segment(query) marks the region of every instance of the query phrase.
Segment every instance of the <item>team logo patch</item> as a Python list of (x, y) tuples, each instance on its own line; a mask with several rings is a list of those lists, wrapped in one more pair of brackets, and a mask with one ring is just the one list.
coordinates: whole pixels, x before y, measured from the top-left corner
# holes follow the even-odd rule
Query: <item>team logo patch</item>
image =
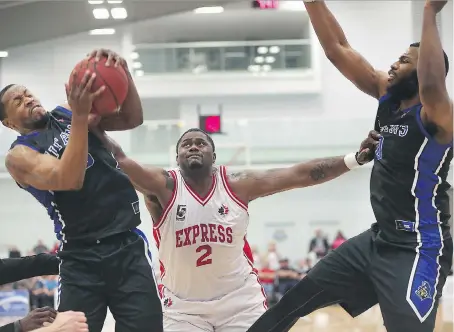
[(224, 204), (223, 203), (219, 209), (218, 208), (218, 213), (222, 216), (224, 216), (228, 214), (229, 212), (229, 208)]
[(178, 205), (177, 208), (176, 216), (176, 220), (181, 222), (185, 221), (186, 214), (187, 210), (186, 205)]
[(427, 281), (423, 281), (421, 285), (419, 286), (415, 292), (415, 293), (419, 298), (422, 301), (428, 299), (432, 299), (432, 291), (430, 286)]
[(172, 306), (173, 303), (171, 298), (168, 297), (164, 299), (163, 302), (164, 307), (169, 308), (171, 306)]

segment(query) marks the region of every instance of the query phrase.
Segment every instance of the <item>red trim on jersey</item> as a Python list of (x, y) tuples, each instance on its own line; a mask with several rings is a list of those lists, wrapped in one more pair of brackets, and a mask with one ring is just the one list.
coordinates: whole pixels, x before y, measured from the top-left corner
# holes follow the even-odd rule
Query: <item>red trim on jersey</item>
[(248, 209), (248, 204), (247, 204), (236, 195), (229, 184), (227, 175), (226, 168), (225, 166), (220, 166), (221, 178), (226, 191), (233, 201), (237, 203), (240, 207), (247, 211)]
[(156, 229), (160, 228), (167, 216), (170, 210), (173, 206), (175, 202), (177, 194), (178, 183), (177, 178), (175, 171), (172, 170), (168, 172), (172, 177), (174, 180), (175, 185), (174, 186), (172, 193), (172, 195), (169, 201), (163, 210), (162, 214), (158, 221), (157, 222), (153, 227)]
[(261, 283), (259, 278), (257, 269), (255, 269), (253, 265), (254, 261), (252, 251), (248, 242), (245, 235), (244, 240), (243, 253), (248, 262), (252, 269), (251, 274), (255, 275), (259, 284), (260, 285), (262, 294), (265, 298), (263, 304), (265, 309), (268, 309), (266, 293)]
[(185, 178), (181, 175), (184, 184), (187, 189), (191, 195), (195, 198), (197, 202), (204, 206), (205, 205), (206, 205), (213, 195), (214, 194), (217, 183), (217, 178), (215, 174), (213, 174), (212, 179), (212, 183), (210, 188), (206, 196), (203, 198), (197, 193), (189, 186), (184, 179)]
[[(156, 244), (156, 245), (158, 249), (159, 250), (161, 239), (161, 237), (159, 229), (153, 229), (153, 236), (155, 240)], [(159, 261), (160, 267), (160, 271), (161, 279), (163, 278), (166, 272), (165, 269), (164, 265), (160, 259)]]

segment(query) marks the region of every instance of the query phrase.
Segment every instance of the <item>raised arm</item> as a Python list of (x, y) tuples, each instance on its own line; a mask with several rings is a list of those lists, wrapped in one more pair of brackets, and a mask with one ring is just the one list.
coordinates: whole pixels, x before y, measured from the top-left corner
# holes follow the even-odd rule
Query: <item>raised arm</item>
[(128, 79), (128, 93), (118, 113), (110, 116), (103, 117), (100, 122), (99, 127), (106, 131), (119, 131), (132, 129), (137, 127), (143, 123), (143, 111), (141, 101), (131, 74), (130, 73), (126, 61), (119, 55), (111, 50), (103, 49), (99, 49), (91, 52), (89, 56), (95, 57), (98, 61), (103, 56), (107, 57), (106, 65), (113, 66), (122, 66), (126, 72)]
[(305, 5), (312, 24), (327, 57), (339, 71), (359, 89), (369, 95), (377, 99), (386, 93), (387, 74), (376, 70), (372, 65), (350, 46), (343, 31), (338, 22), (322, 0), (305, 0)]
[(439, 0), (433, 1), (427, 0), (423, 14), (423, 18), (422, 35), (419, 50), (419, 54), (417, 70), (419, 85), (420, 98), (423, 105), (422, 114), (423, 120), (435, 124), (440, 130), (440, 138), (444, 143), (448, 143), (452, 141), (453, 129), (453, 107), (446, 88), (446, 81), (447, 67), (448, 63), (445, 59), (436, 22), (436, 15), (443, 7), (448, 2)]
[(379, 139), (379, 135), (376, 131), (371, 131), (368, 138), (362, 142), (360, 152), (347, 154), (346, 156), (331, 157), (312, 160), (308, 162), (300, 163), (288, 168), (271, 169), (266, 171), (246, 171), (229, 175), (229, 183), (236, 194), (245, 202), (251, 201), (258, 198), (293, 189), (306, 187), (320, 184), (334, 179), (338, 177), (352, 169), (362, 165), (372, 160), (374, 151)]
[(144, 167), (127, 156), (121, 148), (119, 144), (100, 130), (94, 131), (94, 133), (113, 154), (118, 163), (120, 168), (125, 172), (136, 189), (145, 195), (148, 196), (152, 195), (157, 197), (161, 205), (165, 206), (170, 199), (175, 185), (175, 180), (166, 170), (156, 167)]
[(78, 190), (82, 188), (85, 176), (87, 162), (88, 148), (88, 118), (94, 99), (100, 95), (104, 90), (104, 86), (99, 89), (95, 92), (91, 92), (91, 87), (96, 75), (87, 72), (80, 83), (76, 83), (75, 79), (71, 87), (67, 86), (67, 92), (68, 102), (73, 112), (68, 143), (61, 158), (57, 159), (49, 155), (42, 154), (26, 146), (20, 144), (11, 149), (7, 155), (5, 161), (6, 167), (13, 178), (24, 187), (32, 186), (37, 189), (42, 190), (62, 191), (63, 190)]
[[(82, 188), (84, 179), (87, 159), (87, 153), (77, 157), (70, 163), (72, 151), (67, 148), (60, 160), (50, 155), (40, 153), (24, 145), (16, 145), (6, 156), (5, 164), (7, 169), (15, 181), (25, 188), (30, 186), (40, 190), (64, 191), (71, 190), (78, 190)], [(78, 144), (83, 144), (84, 139), (82, 137)]]

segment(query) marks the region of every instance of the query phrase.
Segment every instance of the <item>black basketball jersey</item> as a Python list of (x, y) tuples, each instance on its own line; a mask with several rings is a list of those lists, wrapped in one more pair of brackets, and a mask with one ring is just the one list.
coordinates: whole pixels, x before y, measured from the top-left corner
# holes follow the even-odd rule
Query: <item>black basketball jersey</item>
[[(80, 239), (87, 240), (96, 240), (135, 228), (140, 224), (139, 201), (136, 191), (126, 175), (121, 170), (112, 154), (104, 147), (99, 139), (93, 134), (89, 132), (89, 143), (86, 173), (82, 189), (77, 191), (44, 191), (32, 187), (22, 188), (32, 194), (47, 210), (48, 215), (54, 223), (54, 229), (58, 239), (64, 241)], [(50, 113), (50, 119), (45, 130), (18, 137), (11, 148), (18, 144), (25, 145), (43, 154), (48, 154), (57, 158), (61, 157), (68, 142), (71, 125), (71, 112), (63, 107), (58, 107)]]
[(375, 130), (380, 132), (381, 136), (375, 155), (375, 159), (370, 181), (371, 203), (381, 234), (385, 240), (398, 244), (423, 245), (431, 247), (440, 247), (440, 239), (449, 237), (449, 230), (448, 221), (450, 217), (449, 198), (447, 192), (450, 187), (447, 178), (450, 163), (453, 157), (452, 143), (444, 145), (438, 143), (433, 137), (436, 131), (435, 126), (424, 125), (421, 120), (421, 103), (403, 111), (398, 110), (399, 106), (388, 94), (380, 98), (375, 124)]

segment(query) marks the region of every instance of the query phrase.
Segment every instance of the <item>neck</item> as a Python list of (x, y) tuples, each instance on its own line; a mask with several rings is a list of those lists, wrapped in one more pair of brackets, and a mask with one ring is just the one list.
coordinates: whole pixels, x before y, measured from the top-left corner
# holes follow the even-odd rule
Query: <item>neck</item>
[(206, 194), (210, 190), (213, 181), (212, 170), (211, 168), (207, 169), (203, 169), (196, 170), (192, 170), (189, 172), (182, 172), (182, 175), (186, 183), (197, 193), (202, 196)]
[(400, 109), (402, 110), (407, 109), (411, 107), (420, 103), (420, 100), (419, 95), (417, 95), (409, 99), (403, 100), (400, 101)]

